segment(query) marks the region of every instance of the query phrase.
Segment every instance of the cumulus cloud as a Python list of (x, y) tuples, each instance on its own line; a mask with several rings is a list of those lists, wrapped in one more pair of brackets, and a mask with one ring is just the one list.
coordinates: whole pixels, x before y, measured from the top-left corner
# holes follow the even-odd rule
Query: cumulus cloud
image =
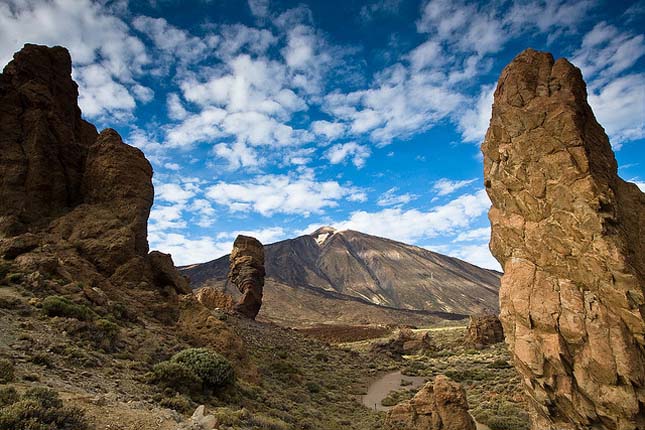
[(475, 100), (473, 109), (467, 109), (459, 120), (459, 127), (461, 131), (463, 140), (467, 142), (474, 142), (479, 143), (483, 141), (490, 122), (495, 85), (483, 85), (480, 89), (479, 95)]
[(460, 233), (452, 242), (465, 242), (487, 240), (490, 238), (491, 232), (491, 227), (483, 227), (481, 228), (476, 228), (471, 230), (467, 230)]
[(256, 212), (264, 216), (270, 216), (277, 213), (288, 214), (297, 214), (308, 216), (313, 213), (321, 213), (326, 208), (338, 206), (338, 202), (343, 199), (348, 199), (362, 191), (356, 188), (344, 186), (335, 181), (317, 181), (309, 171), (299, 175), (260, 175), (250, 180), (237, 183), (220, 182), (208, 188), (206, 192), (207, 197), (218, 204), (226, 206), (231, 211), (249, 211)]
[(351, 159), (352, 163), (358, 168), (362, 168), (364, 165), (371, 152), (367, 146), (361, 145), (354, 142), (349, 142), (347, 143), (334, 145), (327, 150), (326, 157), (332, 164), (337, 164), (343, 162), (347, 159)]
[(332, 223), (334, 227), (340, 230), (351, 229), (408, 243), (414, 243), (446, 234), (450, 234), (469, 227), (471, 223), (487, 211), (491, 205), (484, 189), (475, 193), (462, 195), (443, 205), (434, 207), (427, 211), (415, 209), (405, 210), (398, 208), (388, 208), (377, 212), (359, 211), (352, 212), (347, 220)]
[(432, 189), (439, 196), (443, 196), (448, 195), (458, 190), (471, 184), (476, 181), (476, 179), (462, 180), (453, 180), (445, 178), (441, 178), (434, 183)]
[(70, 50), (74, 63), (74, 76), (80, 86), (81, 97), (79, 103), (85, 115), (94, 118), (109, 116), (118, 119), (126, 119), (136, 106), (135, 98), (144, 99), (151, 94), (134, 81), (152, 61), (143, 42), (132, 34), (127, 23), (117, 16), (117, 12), (100, 3), (87, 0), (54, 0), (45, 2), (32, 0), (9, 0), (0, 4), (0, 64), (7, 64), (14, 52), (20, 49), (25, 42), (65, 46)]

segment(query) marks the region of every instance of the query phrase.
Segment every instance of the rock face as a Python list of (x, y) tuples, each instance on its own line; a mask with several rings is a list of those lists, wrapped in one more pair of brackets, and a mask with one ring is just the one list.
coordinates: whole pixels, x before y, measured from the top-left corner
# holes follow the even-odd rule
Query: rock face
[(467, 341), (478, 349), (480, 349), (486, 346), (504, 341), (504, 335), (501, 323), (498, 317), (494, 315), (472, 315), (469, 320), (469, 324), (467, 330)]
[(550, 54), (527, 50), (516, 57), (503, 71), (496, 90), (490, 126), (483, 144), (485, 185), (493, 204), (489, 217), (492, 225), (491, 250), (504, 268), (500, 297), (501, 317), (508, 346), (513, 354), (516, 368), (523, 377), (530, 402), (535, 409), (534, 429), (645, 429), (645, 195), (633, 184), (624, 181), (617, 176), (617, 165), (607, 137), (587, 103), (586, 87), (579, 70), (564, 59), (554, 60)]
[(386, 418), (386, 428), (393, 430), (476, 430), (476, 424), (468, 412), (468, 405), (466, 394), (461, 385), (442, 375), (438, 375), (433, 382), (428, 382), (411, 400), (400, 403), (389, 411)]
[(264, 264), (264, 249), (262, 244), (256, 239), (248, 236), (238, 235), (234, 242), (233, 250), (230, 256), (230, 267), (228, 276), (230, 280), (238, 289), (242, 294), (241, 298), (235, 306), (235, 310), (239, 313), (254, 320), (261, 308), (265, 273)]
[[(65, 48), (26, 45), (0, 74), (0, 257), (10, 261), (24, 272), (38, 272), (85, 284), (87, 292), (97, 288), (113, 298), (123, 297), (123, 290), (152, 302), (144, 309), (149, 312), (161, 303), (172, 303), (177, 293), (186, 294), (191, 292), (188, 281), (177, 272), (169, 255), (158, 253), (148, 254), (147, 222), (153, 199), (152, 168), (141, 151), (124, 143), (116, 131), (107, 129), (98, 134), (94, 126), (83, 120), (77, 104), (78, 93), (76, 84), (71, 78), (71, 57)], [(169, 315), (168, 310), (159, 308), (159, 312)], [(171, 299), (160, 300), (160, 295)]]
[(196, 299), (207, 308), (212, 310), (216, 309), (229, 310), (233, 310), (234, 304), (232, 297), (221, 291), (210, 287), (204, 287), (194, 292)]

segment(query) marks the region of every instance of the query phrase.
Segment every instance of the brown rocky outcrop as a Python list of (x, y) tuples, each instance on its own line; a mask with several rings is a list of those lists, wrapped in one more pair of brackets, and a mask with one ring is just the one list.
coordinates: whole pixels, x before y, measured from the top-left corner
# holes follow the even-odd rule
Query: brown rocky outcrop
[(427, 383), (411, 400), (400, 403), (392, 408), (388, 413), (386, 419), (386, 428), (393, 430), (476, 430), (476, 424), (468, 412), (469, 407), (464, 389), (457, 383), (442, 375), (438, 375), (434, 380)]
[(141, 151), (124, 143), (116, 130), (107, 129), (98, 134), (94, 126), (83, 120), (77, 104), (78, 92), (76, 83), (71, 79), (71, 59), (67, 49), (60, 47), (49, 47), (27, 44), (0, 73), (0, 257), (11, 261), (18, 270), (31, 273), (40, 272), (49, 277), (61, 278), (69, 282), (83, 282), (86, 292), (105, 293), (107, 297), (120, 300), (136, 295), (134, 305), (165, 320), (173, 321), (177, 314), (177, 294), (187, 294), (191, 292), (186, 279), (177, 272), (169, 255), (156, 252), (148, 254), (147, 221), (153, 201), (152, 168)]
[(217, 309), (228, 310), (233, 310), (234, 304), (232, 297), (224, 292), (211, 287), (204, 287), (194, 291), (194, 295), (199, 302), (207, 308), (213, 310)]
[(228, 276), (230, 280), (238, 289), (243, 294), (234, 308), (237, 312), (249, 318), (254, 319), (258, 314), (262, 304), (262, 299), (265, 273), (264, 264), (264, 249), (262, 244), (256, 239), (248, 236), (238, 235), (234, 242), (233, 249), (230, 256), (230, 267)]
[(645, 428), (645, 195), (636, 186), (618, 177), (616, 160), (604, 130), (597, 122), (587, 101), (586, 87), (579, 69), (564, 59), (554, 60), (550, 54), (526, 49), (503, 70), (496, 89), (490, 126), (483, 144), (485, 185), (493, 204), (489, 214), (492, 227), (491, 250), (504, 268), (500, 297), (501, 321), (517, 369), (523, 378), (530, 403), (535, 410), (532, 427), (539, 430), (590, 429), (634, 430)]
[(404, 355), (410, 355), (422, 353), (435, 350), (435, 345), (433, 344), (431, 336), (429, 332), (415, 332), (407, 327), (399, 330), (391, 336), (386, 339), (374, 343), (371, 348), (371, 352), (378, 354), (386, 354), (393, 358), (399, 358)]
[(470, 317), (467, 332), (467, 341), (476, 348), (480, 349), (488, 345), (490, 345), (504, 341), (504, 335), (501, 323), (498, 317), (494, 315), (474, 315)]

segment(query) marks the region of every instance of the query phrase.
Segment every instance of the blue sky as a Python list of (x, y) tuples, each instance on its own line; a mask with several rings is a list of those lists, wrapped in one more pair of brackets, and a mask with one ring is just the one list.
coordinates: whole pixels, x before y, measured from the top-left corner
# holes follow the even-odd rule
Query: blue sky
[(71, 49), (83, 116), (100, 127), (116, 128), (127, 142), (142, 149), (154, 165), (156, 194), (149, 225), (150, 246), (172, 254), (178, 265), (207, 261), (228, 253), (235, 235), (244, 231), (267, 243), (302, 234), (323, 225), (366, 232), (422, 246), (487, 267), (499, 268), (487, 249), (489, 229), (479, 146), (488, 124), (493, 88), (503, 66), (527, 46), (567, 57), (583, 70), (594, 111), (611, 138), (623, 178), (645, 185), (645, 2), (580, 0), (505, 1), (481, 2), (434, 0), (317, 1), (229, 0), (178, 1), (4, 0), (0, 2), (0, 60), (4, 65), (25, 42), (63, 45)]

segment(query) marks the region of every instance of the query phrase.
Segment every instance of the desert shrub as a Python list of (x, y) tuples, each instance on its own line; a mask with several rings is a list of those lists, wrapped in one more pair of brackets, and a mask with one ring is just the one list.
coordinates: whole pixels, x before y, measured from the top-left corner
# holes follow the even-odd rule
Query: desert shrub
[(0, 383), (5, 384), (13, 381), (15, 377), (14, 372), (14, 366), (12, 361), (5, 359), (0, 359)]
[(11, 265), (7, 263), (0, 262), (0, 282), (2, 282), (7, 274), (9, 274), (9, 273), (11, 269)]
[(36, 353), (31, 357), (30, 361), (35, 364), (49, 368), (50, 368), (54, 367), (53, 363), (51, 359), (47, 354), (41, 353)]
[(88, 428), (83, 412), (79, 408), (65, 407), (55, 391), (45, 388), (33, 388), (28, 390), (21, 396), (11, 394), (6, 403), (0, 409), (0, 430), (50, 430), (54, 429), (69, 430), (84, 430)]
[(15, 388), (10, 386), (4, 386), (0, 388), (0, 408), (10, 405), (18, 401), (19, 397), (17, 392)]
[(153, 375), (152, 378), (154, 382), (163, 387), (171, 388), (179, 392), (190, 393), (199, 389), (202, 384), (202, 380), (187, 366), (183, 364), (170, 361), (164, 361), (154, 366), (152, 371)]
[(174, 410), (181, 413), (186, 413), (191, 412), (193, 408), (193, 404), (190, 400), (183, 396), (174, 396), (172, 397), (166, 397), (160, 400), (159, 404), (163, 407)]
[(196, 375), (201, 379), (204, 387), (211, 388), (219, 388), (231, 384), (235, 378), (233, 369), (229, 361), (221, 355), (213, 351), (206, 348), (191, 348), (182, 351), (174, 355), (171, 359), (172, 362), (182, 364), (189, 368)]
[(115, 320), (120, 321), (137, 322), (138, 318), (136, 314), (129, 310), (124, 304), (120, 303), (115, 303), (109, 306), (109, 312)]
[(318, 393), (322, 390), (321, 389), (320, 385), (314, 382), (307, 382), (305, 385), (306, 389), (311, 393)]
[(90, 328), (89, 332), (92, 340), (97, 346), (107, 352), (111, 352), (115, 350), (119, 339), (120, 329), (118, 325), (106, 319), (100, 319), (93, 323), (93, 328)]
[(283, 421), (277, 418), (270, 417), (263, 415), (253, 415), (248, 419), (247, 423), (261, 429), (274, 430), (286, 430), (291, 429), (289, 425)]
[(43, 312), (48, 316), (53, 317), (57, 316), (62, 317), (74, 318), (79, 320), (86, 321), (92, 320), (95, 316), (95, 313), (87, 306), (75, 303), (65, 297), (59, 296), (48, 296), (43, 300), (42, 305)]

